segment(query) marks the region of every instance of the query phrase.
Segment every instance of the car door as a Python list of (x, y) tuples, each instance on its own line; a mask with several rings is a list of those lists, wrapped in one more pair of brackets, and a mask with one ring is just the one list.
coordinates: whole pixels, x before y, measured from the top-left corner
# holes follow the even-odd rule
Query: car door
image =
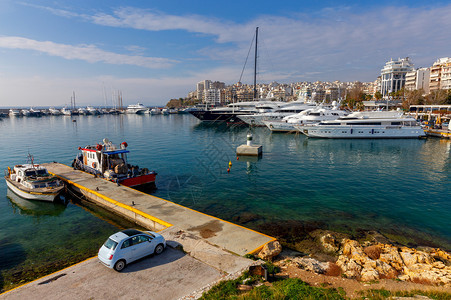
[(153, 253), (153, 250), (151, 241), (151, 237), (147, 235), (140, 235), (136, 237), (138, 242), (136, 250), (137, 252), (138, 258), (141, 258), (145, 256), (149, 255)]
[(127, 263), (134, 261), (133, 241), (132, 238), (128, 238), (122, 243), (120, 251), (120, 258), (121, 258), (125, 259)]

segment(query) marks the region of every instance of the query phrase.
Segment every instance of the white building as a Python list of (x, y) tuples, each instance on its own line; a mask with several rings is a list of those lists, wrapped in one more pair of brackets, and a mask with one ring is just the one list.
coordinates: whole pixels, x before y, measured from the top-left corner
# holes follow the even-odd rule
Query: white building
[(218, 105), (221, 101), (221, 94), (220, 89), (205, 89), (203, 95), (204, 103), (206, 103), (209, 105)]
[(204, 90), (207, 90), (211, 88), (211, 80), (204, 80), (199, 82), (198, 81), (196, 90), (197, 92), (197, 98), (200, 100), (205, 100), (204, 95)]
[(406, 77), (406, 73), (414, 70), (413, 64), (408, 57), (401, 59), (395, 61), (392, 59), (387, 63), (381, 71), (381, 92), (383, 97), (387, 98), (391, 92), (396, 92), (404, 87)]
[(410, 91), (423, 89), (425, 94), (429, 94), (430, 69), (428, 68), (419, 68), (419, 69), (412, 71), (406, 73), (406, 76), (405, 89)]

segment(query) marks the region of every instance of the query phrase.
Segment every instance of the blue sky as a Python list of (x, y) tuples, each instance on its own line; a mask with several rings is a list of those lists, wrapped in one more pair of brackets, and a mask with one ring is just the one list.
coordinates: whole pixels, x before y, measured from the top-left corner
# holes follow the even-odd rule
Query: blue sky
[[(0, 0), (0, 106), (62, 106), (70, 103), (72, 92), (76, 93), (77, 105), (104, 105), (106, 99), (110, 106), (113, 91), (121, 90), (125, 105), (139, 102), (149, 105), (163, 105), (171, 98), (185, 97), (189, 91), (194, 90), (197, 82), (206, 79), (232, 84), (238, 81), (255, 31), (255, 27), (259, 27), (259, 52), (258, 81), (287, 83), (302, 81), (374, 81), (387, 60), (409, 56), (417, 67), (428, 67), (438, 58), (451, 56), (451, 3), (447, 1), (435, 1), (426, 5), (424, 1), (306, 1), (121, 1), (117, 0), (101, 1), (84, 0), (70, 1), (48, 0)], [(248, 64), (242, 82), (252, 83), (252, 65)]]

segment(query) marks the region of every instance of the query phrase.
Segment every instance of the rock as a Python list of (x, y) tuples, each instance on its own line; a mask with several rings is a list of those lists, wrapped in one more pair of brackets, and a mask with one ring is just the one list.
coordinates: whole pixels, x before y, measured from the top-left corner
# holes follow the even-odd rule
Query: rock
[(404, 248), (403, 247), (401, 254), (400, 252), (400, 256), (401, 256), (403, 261), (406, 266), (410, 266), (415, 264), (417, 263), (416, 256), (415, 256), (410, 252), (413, 252), (408, 250)]
[(297, 266), (297, 267), (305, 270), (314, 272), (320, 274), (325, 274), (327, 271), (329, 267), (329, 263), (325, 262), (321, 262), (315, 259), (307, 257), (303, 257), (301, 258), (297, 258), (293, 259), (293, 261)]
[(361, 272), (361, 278), (359, 278), (363, 281), (370, 281), (379, 279), (379, 275), (378, 271), (372, 268), (366, 269), (368, 268), (364, 268)]
[[(428, 249), (421, 251), (405, 247), (400, 248), (387, 244), (370, 245), (364, 248), (356, 241), (350, 240), (343, 240), (343, 246), (342, 253), (337, 260), (336, 264), (348, 278), (354, 278), (369, 281), (384, 278), (397, 278), (405, 281), (409, 280), (413, 282), (441, 285), (451, 285), (451, 255), (448, 253), (439, 249)], [(440, 260), (435, 262), (435, 258)]]
[(371, 245), (373, 246), (369, 246), (363, 249), (364, 253), (370, 258), (374, 260), (379, 259), (381, 252), (381, 248), (377, 245)]
[(237, 285), (237, 289), (241, 291), (248, 291), (252, 290), (252, 286), (242, 284), (238, 284), (240, 285)]
[(329, 233), (327, 233), (327, 234), (320, 237), (320, 241), (323, 248), (328, 252), (336, 252), (339, 250), (339, 246), (338, 246), (336, 241), (334, 237)]
[(282, 247), (278, 241), (272, 241), (266, 244), (265, 244), (261, 251), (259, 252), (258, 257), (264, 260), (269, 260), (271, 261), (273, 257), (274, 257), (281, 253), (282, 249)]

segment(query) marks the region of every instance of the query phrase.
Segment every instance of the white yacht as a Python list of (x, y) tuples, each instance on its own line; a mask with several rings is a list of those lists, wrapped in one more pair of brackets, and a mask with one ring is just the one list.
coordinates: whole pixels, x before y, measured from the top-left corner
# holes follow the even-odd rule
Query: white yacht
[(77, 111), (79, 115), (87, 115), (87, 110), (81, 107), (77, 109)]
[(66, 116), (70, 116), (72, 115), (72, 111), (66, 107), (65, 107), (61, 109), (61, 113)]
[(50, 110), (49, 111), (51, 115), (55, 115), (55, 116), (63, 114), (61, 112), (61, 111), (52, 107), (48, 109)]
[(169, 115), (169, 110), (167, 108), (163, 108), (161, 111), (162, 114), (165, 115)]
[(20, 111), (22, 116), (26, 116), (27, 117), (31, 116), (31, 112), (30, 111), (26, 109), (23, 109)]
[(99, 115), (100, 113), (97, 109), (91, 106), (87, 106), (87, 109), (86, 107), (87, 114), (92, 115)]
[(265, 126), (264, 120), (265, 121), (280, 120), (284, 117), (302, 112), (303, 111), (313, 108), (317, 106), (317, 104), (311, 102), (309, 103), (294, 101), (296, 102), (289, 102), (284, 104), (272, 111), (246, 115), (240, 115), (239, 118), (244, 122), (249, 125), (258, 126)]
[(136, 103), (138, 104), (133, 104), (128, 106), (126, 110), (126, 113), (129, 114), (144, 114), (144, 113), (147, 109), (147, 107), (146, 107), (140, 103)]
[(150, 114), (152, 115), (156, 115), (161, 114), (161, 109), (158, 108), (154, 108), (150, 110)]
[(264, 124), (272, 131), (287, 132), (295, 131), (298, 129), (293, 125), (301, 125), (317, 123), (327, 120), (334, 120), (340, 117), (348, 115), (348, 112), (338, 109), (334, 102), (334, 106), (331, 108), (320, 106), (302, 111), (300, 113), (287, 116), (280, 120), (263, 120)]
[(356, 112), (344, 117), (334, 120), (324, 121), (317, 124), (305, 125), (294, 125), (298, 130), (309, 137), (322, 138), (364, 138), (368, 139), (383, 138), (419, 138), (427, 136), (419, 123), (413, 117), (405, 116), (402, 112), (396, 111), (373, 111), (371, 112)]
[(10, 109), (9, 112), (9, 116), (21, 116), (20, 110), (16, 109)]

